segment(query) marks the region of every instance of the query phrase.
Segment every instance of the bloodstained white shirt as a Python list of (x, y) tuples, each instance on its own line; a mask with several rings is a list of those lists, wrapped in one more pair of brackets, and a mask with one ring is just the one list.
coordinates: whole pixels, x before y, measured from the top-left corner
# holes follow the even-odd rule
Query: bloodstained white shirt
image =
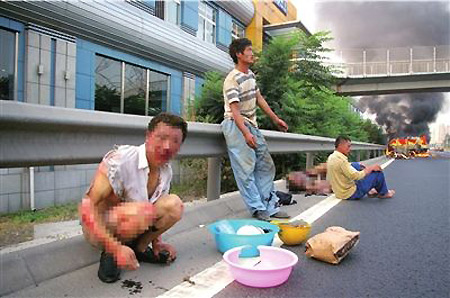
[(153, 204), (161, 196), (169, 193), (172, 176), (172, 168), (168, 162), (160, 168), (159, 181), (155, 190), (150, 198), (147, 190), (148, 176), (150, 171), (145, 150), (145, 144), (138, 146), (125, 145), (117, 146), (103, 157), (103, 161), (107, 168), (107, 176), (114, 192), (121, 201), (131, 202), (136, 201), (145, 202), (149, 201)]

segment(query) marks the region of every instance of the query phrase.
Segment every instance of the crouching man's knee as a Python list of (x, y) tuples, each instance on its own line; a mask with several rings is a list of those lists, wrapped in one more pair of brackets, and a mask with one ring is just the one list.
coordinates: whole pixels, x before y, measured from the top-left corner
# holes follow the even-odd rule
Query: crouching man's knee
[(163, 196), (156, 201), (155, 206), (157, 210), (157, 214), (158, 218), (162, 217), (166, 217), (174, 223), (178, 222), (182, 217), (184, 210), (184, 206), (182, 201), (177, 195), (173, 194)]
[(131, 203), (123, 203), (113, 208), (109, 213), (107, 219), (107, 227), (111, 230), (122, 240), (128, 241), (134, 239), (138, 235), (144, 232), (148, 227), (154, 223), (156, 215), (156, 211), (151, 203), (143, 202), (135, 202)]

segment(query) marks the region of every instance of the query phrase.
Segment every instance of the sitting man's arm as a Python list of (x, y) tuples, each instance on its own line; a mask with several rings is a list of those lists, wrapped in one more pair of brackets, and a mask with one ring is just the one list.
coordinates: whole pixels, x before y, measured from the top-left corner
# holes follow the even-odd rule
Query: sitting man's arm
[(342, 174), (346, 177), (353, 181), (362, 179), (367, 175), (374, 171), (382, 171), (381, 167), (378, 165), (367, 166), (360, 171), (358, 171), (352, 167), (350, 163), (346, 162), (342, 162), (340, 166)]
[(132, 270), (137, 269), (139, 265), (133, 250), (119, 241), (107, 230), (100, 211), (102, 208), (105, 212), (107, 207), (112, 203), (107, 201), (116, 198), (106, 174), (106, 167), (103, 162), (99, 166), (91, 186), (89, 190), (83, 199), (80, 208), (81, 219), (84, 225), (95, 238), (104, 248), (106, 252), (113, 255), (119, 267)]
[(352, 167), (350, 163), (346, 162), (341, 162), (340, 165), (340, 169), (342, 174), (349, 179), (354, 181), (363, 179), (367, 174), (366, 170), (368, 169), (366, 167), (364, 170), (358, 171), (354, 168)]
[(382, 169), (380, 165), (371, 165), (373, 166), (368, 166), (364, 168), (364, 170), (366, 173), (366, 175), (370, 174), (371, 172), (378, 171), (382, 171)]

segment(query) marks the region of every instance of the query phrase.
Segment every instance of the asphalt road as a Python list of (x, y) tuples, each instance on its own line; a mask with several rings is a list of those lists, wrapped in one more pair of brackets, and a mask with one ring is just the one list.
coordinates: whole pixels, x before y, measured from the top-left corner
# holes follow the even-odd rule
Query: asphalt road
[(361, 232), (360, 242), (340, 264), (336, 266), (306, 258), (303, 253), (304, 246), (292, 248), (299, 256), (299, 262), (287, 283), (276, 288), (268, 289), (249, 289), (234, 282), (215, 297), (219, 298), (230, 297), (404, 297), (432, 297), (441, 298), (450, 296), (450, 235), (449, 231), (450, 205), (449, 174), (450, 160), (414, 159), (416, 160), (396, 160), (385, 171), (389, 187), (397, 191), (395, 198), (382, 200), (373, 198), (356, 201), (345, 201), (339, 204), (314, 223), (312, 234), (318, 233), (330, 226), (340, 226), (350, 230)]
[[(389, 186), (397, 191), (395, 198), (382, 200), (375, 198), (341, 202), (313, 223), (312, 235), (319, 233), (329, 226), (341, 226), (347, 229), (361, 232), (361, 241), (339, 265), (331, 265), (304, 257), (304, 246), (286, 247), (299, 255), (299, 261), (287, 282), (277, 288), (259, 289), (246, 287), (233, 281), (213, 297), (440, 297), (449, 297), (450, 287), (449, 249), (450, 243), (449, 225), (450, 197), (449, 185), (450, 179), (450, 159), (416, 159), (414, 160), (395, 160), (385, 171)], [(41, 283), (36, 287), (32, 287), (13, 293), (10, 297), (154, 297), (165, 293), (188, 278), (212, 266), (221, 260), (221, 255), (216, 249), (212, 238), (203, 226), (174, 236), (166, 240), (176, 245), (179, 252), (177, 261), (168, 267), (144, 263), (137, 271), (123, 273), (122, 280), (114, 284), (104, 284), (97, 279), (98, 263)], [(297, 215), (325, 198), (296, 196), (299, 203), (286, 208), (291, 215)], [(140, 283), (139, 287), (126, 287), (125, 280)], [(247, 214), (236, 214), (236, 217), (247, 217)], [(201, 297), (184, 295), (179, 297)]]

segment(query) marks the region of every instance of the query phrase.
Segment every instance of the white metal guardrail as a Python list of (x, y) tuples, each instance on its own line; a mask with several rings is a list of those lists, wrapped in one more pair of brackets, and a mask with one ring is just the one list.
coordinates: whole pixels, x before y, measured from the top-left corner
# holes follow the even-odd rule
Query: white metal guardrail
[[(138, 145), (144, 142), (146, 128), (151, 117), (101, 112), (88, 110), (62, 108), (8, 101), (0, 101), (0, 168), (95, 163), (99, 162), (104, 154), (116, 144), (127, 144)], [(218, 198), (220, 194), (220, 166), (219, 157), (226, 154), (225, 142), (219, 125), (189, 122), (187, 138), (180, 151), (179, 158), (190, 157), (209, 157), (208, 198)], [(284, 153), (326, 151), (333, 151), (335, 139), (313, 136), (264, 130), (262, 132), (272, 153)], [(385, 146), (353, 141), (352, 146), (354, 150), (382, 150)]]
[(333, 66), (342, 71), (334, 74), (338, 77), (364, 77), (385, 76), (406, 75), (436, 73), (446, 73), (450, 72), (450, 46), (446, 45), (438, 45), (440, 46), (426, 47), (422, 46), (384, 49), (377, 48), (361, 49), (350, 49), (336, 50), (330, 55), (329, 60), (325, 65)]

